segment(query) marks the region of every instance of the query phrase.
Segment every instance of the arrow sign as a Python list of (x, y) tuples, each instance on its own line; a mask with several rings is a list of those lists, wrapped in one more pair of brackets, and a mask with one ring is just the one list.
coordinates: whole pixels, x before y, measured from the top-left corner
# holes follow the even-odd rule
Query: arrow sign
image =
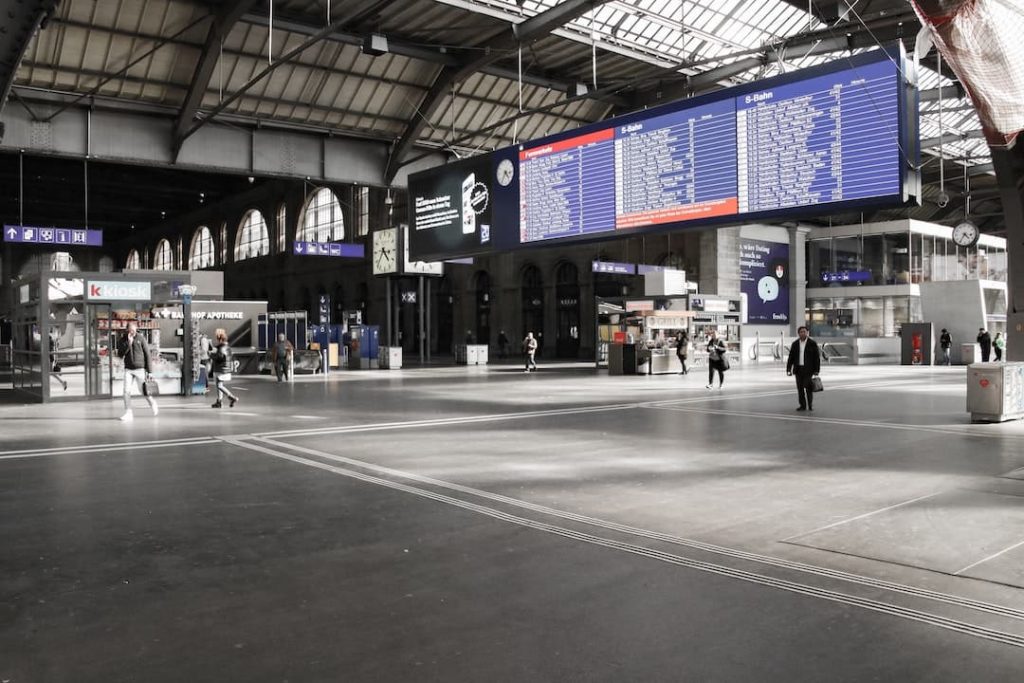
[(51, 227), (19, 226), (3, 225), (3, 234), (5, 241), (15, 243), (69, 244), (75, 246), (99, 247), (103, 245), (103, 230), (81, 228), (69, 229), (58, 229)]

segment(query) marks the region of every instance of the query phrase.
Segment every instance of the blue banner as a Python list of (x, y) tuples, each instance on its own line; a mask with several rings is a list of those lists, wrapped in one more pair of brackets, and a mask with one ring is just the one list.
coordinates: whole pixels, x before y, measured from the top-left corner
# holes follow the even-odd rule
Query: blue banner
[(103, 230), (80, 228), (65, 228), (3, 225), (4, 241), (15, 243), (30, 243), (73, 247), (80, 246), (99, 247), (103, 245)]

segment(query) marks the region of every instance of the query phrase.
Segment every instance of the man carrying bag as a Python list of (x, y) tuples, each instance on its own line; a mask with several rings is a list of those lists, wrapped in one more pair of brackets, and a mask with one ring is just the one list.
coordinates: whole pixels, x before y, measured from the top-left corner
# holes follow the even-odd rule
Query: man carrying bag
[(795, 375), (799, 402), (798, 411), (808, 410), (813, 412), (813, 396), (815, 391), (821, 391), (820, 381), (817, 377), (820, 371), (820, 354), (818, 345), (813, 339), (809, 338), (808, 329), (802, 325), (798, 330), (798, 338), (791, 346), (787, 362), (787, 376)]

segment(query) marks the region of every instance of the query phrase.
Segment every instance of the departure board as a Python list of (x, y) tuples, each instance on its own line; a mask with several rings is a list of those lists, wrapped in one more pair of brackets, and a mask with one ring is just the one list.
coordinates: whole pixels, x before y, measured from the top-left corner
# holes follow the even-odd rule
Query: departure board
[(898, 138), (898, 75), (893, 64), (887, 61), (748, 94), (736, 99), (738, 178), (738, 208), (741, 213), (775, 210), (899, 193), (901, 183)]
[(731, 146), (721, 144), (720, 140), (735, 138), (736, 120), (733, 102), (728, 100), (662, 115), (615, 128), (615, 178), (616, 228), (628, 228), (661, 224), (736, 213), (737, 207), (736, 184), (737, 158)]
[(413, 260), (441, 260), (555, 243), (605, 239), (623, 235), (745, 222), (787, 220), (843, 212), (910, 205), (920, 191), (916, 88), (901, 45), (845, 57), (833, 62), (654, 107), (410, 175), (410, 249)]
[(524, 150), (519, 153), (520, 183), (520, 241), (525, 243), (539, 240), (604, 232), (615, 228), (615, 194), (613, 130), (610, 129)]
[(526, 143), (520, 150), (520, 244), (575, 237), (601, 236), (624, 230), (766, 213), (846, 201), (901, 196), (904, 170), (900, 118), (901, 86), (899, 62), (882, 51), (871, 61), (804, 79), (776, 78), (742, 88), (743, 94), (679, 103), (632, 115), (619, 124), (555, 140)]

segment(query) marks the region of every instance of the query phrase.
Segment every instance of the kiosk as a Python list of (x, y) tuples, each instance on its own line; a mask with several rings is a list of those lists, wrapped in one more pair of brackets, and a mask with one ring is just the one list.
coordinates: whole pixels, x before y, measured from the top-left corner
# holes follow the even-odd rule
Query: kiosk
[[(116, 353), (118, 336), (133, 320), (149, 342), (152, 355), (153, 374), (161, 393), (191, 395), (201, 369), (193, 357), (192, 302), (181, 290), (183, 285), (203, 298), (218, 299), (223, 293), (222, 273), (215, 271), (135, 271), (112, 273), (46, 271), (13, 282), (15, 299), (12, 327), (12, 387), (30, 399), (41, 401), (110, 398), (120, 394), (124, 365)], [(174, 311), (177, 321), (167, 321), (153, 314), (158, 310)]]

